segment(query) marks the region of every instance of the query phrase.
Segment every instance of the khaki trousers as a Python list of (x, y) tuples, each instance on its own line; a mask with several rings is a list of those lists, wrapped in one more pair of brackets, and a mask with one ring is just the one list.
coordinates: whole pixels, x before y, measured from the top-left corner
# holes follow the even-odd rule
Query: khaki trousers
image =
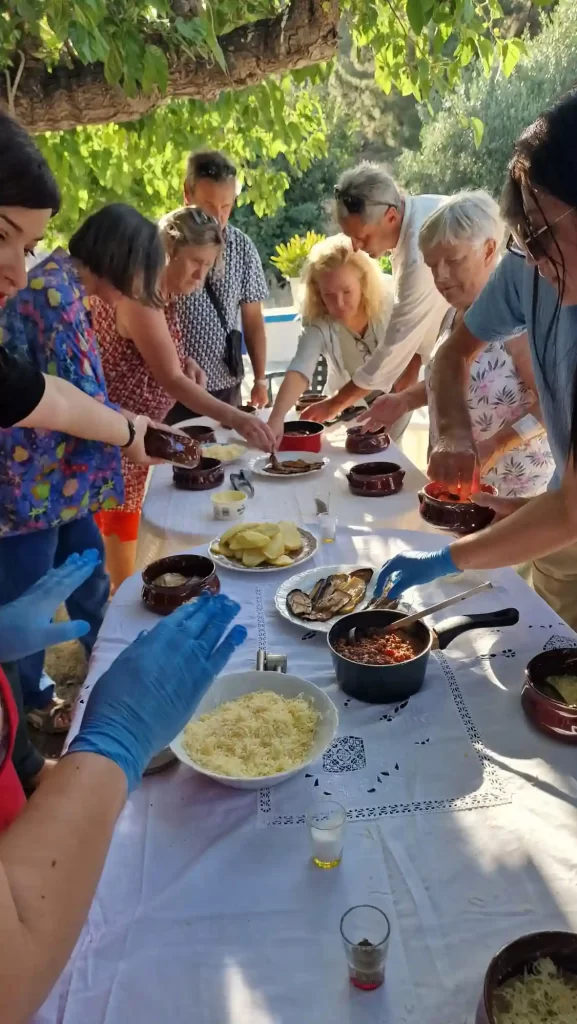
[(532, 565), (532, 580), (534, 589), (571, 628), (577, 630), (577, 542), (561, 550), (540, 559), (535, 560)]

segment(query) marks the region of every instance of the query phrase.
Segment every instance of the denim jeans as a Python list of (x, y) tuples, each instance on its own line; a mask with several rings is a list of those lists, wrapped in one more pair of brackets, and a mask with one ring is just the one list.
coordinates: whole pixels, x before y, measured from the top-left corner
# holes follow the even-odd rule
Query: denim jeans
[[(89, 623), (90, 631), (80, 639), (89, 657), (102, 623), (109, 595), (109, 580), (104, 567), (104, 548), (100, 533), (90, 513), (59, 527), (38, 530), (0, 538), (0, 604), (5, 604), (19, 597), (53, 567), (59, 567), (71, 553), (80, 553), (89, 548), (98, 549), (102, 562), (88, 579), (65, 601), (70, 618), (83, 619)], [(42, 708), (49, 704), (53, 696), (53, 686), (41, 687), (44, 658), (44, 651), (20, 660), (18, 666), (24, 705), (33, 708)]]

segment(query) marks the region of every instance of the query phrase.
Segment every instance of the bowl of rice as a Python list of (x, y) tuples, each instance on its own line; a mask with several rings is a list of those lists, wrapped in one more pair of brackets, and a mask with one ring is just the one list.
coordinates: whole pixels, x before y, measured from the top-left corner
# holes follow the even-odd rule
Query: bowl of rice
[(253, 790), (278, 784), (290, 778), (309, 765), (324, 753), (334, 738), (338, 727), (338, 712), (333, 702), (323, 689), (308, 681), (293, 675), (255, 670), (221, 676), (210, 687), (189, 722), (170, 746), (181, 762), (221, 784), (238, 789)]
[(494, 956), (486, 972), (483, 990), (477, 1011), (476, 1024), (568, 1024), (577, 1021), (577, 934), (559, 931), (543, 931), (524, 935), (505, 946)]

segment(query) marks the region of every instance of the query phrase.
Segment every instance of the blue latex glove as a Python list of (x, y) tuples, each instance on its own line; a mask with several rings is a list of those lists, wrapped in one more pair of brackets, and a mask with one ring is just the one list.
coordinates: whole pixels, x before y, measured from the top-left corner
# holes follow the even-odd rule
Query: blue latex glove
[(83, 620), (52, 623), (51, 619), (59, 607), (92, 573), (101, 560), (96, 550), (90, 549), (81, 554), (73, 554), (59, 567), (50, 571), (16, 600), (0, 607), (0, 662), (15, 661), (53, 645), (83, 636), (89, 631), (89, 624)]
[(384, 564), (379, 574), (374, 593), (374, 597), (380, 597), (386, 582), (392, 578), (393, 584), (386, 596), (392, 600), (396, 599), (406, 590), (414, 586), (425, 584), (443, 576), (461, 571), (454, 564), (449, 546), (437, 552), (411, 552), (398, 554)]
[(247, 630), (238, 624), (225, 636), (226, 630), (240, 609), (240, 605), (223, 595), (212, 597), (203, 594), (194, 605), (184, 605), (147, 633), (141, 635), (122, 653), (96, 683), (89, 697), (79, 733), (70, 744), (68, 753), (87, 752), (99, 754), (116, 762), (127, 775), (129, 791), (137, 786), (150, 759), (175, 738), (187, 722), (213, 680), (224, 668), (233, 652), (246, 638)]

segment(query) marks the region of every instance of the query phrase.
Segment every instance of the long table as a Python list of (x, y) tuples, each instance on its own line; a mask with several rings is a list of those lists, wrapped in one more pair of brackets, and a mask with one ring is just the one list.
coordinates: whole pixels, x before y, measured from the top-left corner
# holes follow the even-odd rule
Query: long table
[[(536, 733), (524, 717), (519, 700), (526, 660), (545, 647), (577, 643), (577, 638), (511, 569), (488, 574), (495, 588), (460, 607), (463, 612), (519, 607), (522, 621), (513, 628), (468, 633), (431, 659), (424, 688), (405, 705), (366, 706), (347, 698), (336, 687), (324, 639), (282, 620), (273, 606), (275, 590), (291, 572), (251, 575), (219, 570), (223, 590), (240, 600), (249, 637), (230, 665), (231, 671), (253, 668), (258, 647), (288, 655), (289, 670), (327, 688), (340, 710), (339, 734), (328, 757), (277, 789), (248, 793), (220, 787), (183, 766), (148, 780), (132, 795), (120, 819), (89, 918), (64, 974), (36, 1019), (36, 1024), (159, 1024), (330, 1024), (472, 1024), (486, 964), (497, 948), (520, 934), (545, 927), (577, 929), (577, 782), (574, 750)], [(350, 989), (338, 927), (341, 914), (354, 903), (373, 903), (387, 912), (393, 929), (385, 987), (372, 994)], [(339, 528), (336, 543), (320, 547), (313, 564), (377, 564), (400, 549), (438, 549), (446, 540), (437, 534), (381, 528), (365, 521)], [(137, 573), (121, 587), (111, 604), (93, 654), (84, 695), (126, 644), (158, 620), (140, 602), (140, 579)], [(322, 873), (310, 863), (304, 809), (325, 791), (348, 807), (344, 860), (337, 870)], [(459, 579), (444, 579), (408, 595), (415, 607), (424, 607), (484, 578), (469, 572)]]
[[(305, 525), (314, 521), (315, 512), (314, 497), (330, 497), (330, 508), (341, 524), (367, 526), (371, 528), (394, 527), (401, 529), (430, 530), (418, 514), (418, 491), (426, 482), (425, 478), (394, 443), (377, 456), (351, 456), (345, 451), (346, 428), (340, 425), (327, 430), (323, 443), (322, 455), (329, 458), (329, 466), (320, 474), (301, 479), (270, 479), (254, 476), (255, 497), (247, 502), (245, 519), (255, 521), (281, 517)], [(194, 492), (179, 490), (173, 486), (171, 465), (159, 465), (152, 472), (143, 507), (136, 564), (141, 569), (151, 561), (209, 541), (219, 533), (222, 524), (214, 520), (209, 491)], [(406, 473), (401, 493), (386, 498), (369, 500), (353, 496), (349, 491), (346, 475), (353, 464), (372, 461), (377, 458), (399, 464)], [(240, 468), (248, 470), (253, 460), (261, 454), (255, 450), (249, 450), (241, 460), (227, 468), (225, 486), (229, 486), (228, 476)], [(185, 422), (212, 425), (220, 442), (232, 435), (205, 417)]]

